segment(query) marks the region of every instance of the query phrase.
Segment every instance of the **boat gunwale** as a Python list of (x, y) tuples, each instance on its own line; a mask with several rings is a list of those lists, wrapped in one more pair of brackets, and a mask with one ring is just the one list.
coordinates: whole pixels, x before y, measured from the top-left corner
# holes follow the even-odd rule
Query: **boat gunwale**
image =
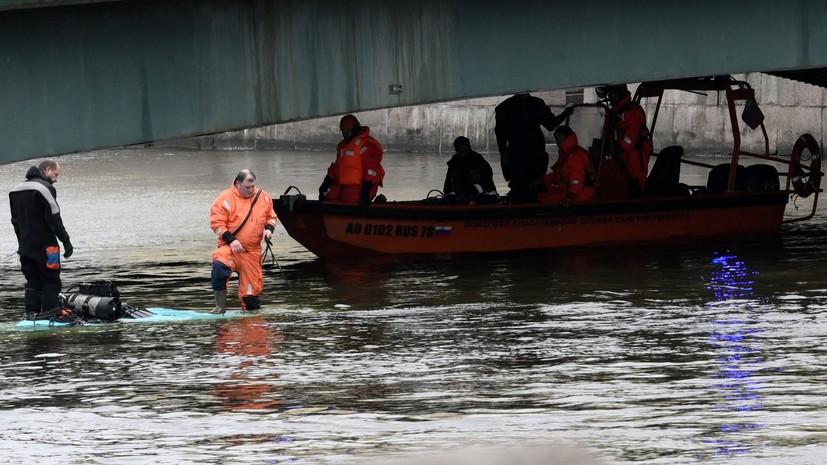
[(346, 203), (301, 199), (293, 202), (291, 208), (285, 198), (274, 199), (274, 206), (278, 215), (302, 214), (402, 220), (456, 220), (523, 218), (558, 218), (620, 214), (644, 214), (673, 212), (691, 210), (711, 210), (776, 205), (786, 205), (789, 192), (781, 190), (766, 192), (731, 192), (716, 194), (637, 198), (621, 200), (598, 200), (566, 207), (537, 203), (521, 204), (459, 205), (438, 204), (424, 200), (375, 203), (366, 208)]

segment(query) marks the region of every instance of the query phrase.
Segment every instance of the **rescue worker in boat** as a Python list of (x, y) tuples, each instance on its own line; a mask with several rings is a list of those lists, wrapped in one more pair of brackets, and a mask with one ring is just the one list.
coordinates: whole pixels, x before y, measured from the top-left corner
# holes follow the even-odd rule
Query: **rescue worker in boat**
[(610, 135), (613, 140), (614, 155), (620, 161), (620, 165), (626, 175), (631, 195), (641, 195), (645, 190), (650, 156), (654, 150), (647, 125), (645, 112), (639, 103), (632, 101), (632, 95), (625, 84), (607, 86), (604, 89), (607, 99), (611, 106), (609, 111), (610, 125)]
[(595, 172), (587, 151), (580, 146), (576, 135), (569, 126), (559, 126), (553, 134), (558, 146), (558, 159), (551, 168), (551, 172), (544, 176), (538, 188), (538, 198), (541, 203), (556, 204), (567, 206), (574, 202), (586, 202), (594, 199), (595, 191), (593, 186)]
[(495, 106), (495, 134), (501, 161), (501, 166), (504, 178), (509, 182), (510, 191), (507, 196), (512, 203), (535, 202), (537, 194), (530, 189), (531, 182), (545, 175), (549, 162), (549, 156), (545, 149), (545, 138), (541, 126), (552, 132), (572, 112), (568, 108), (559, 115), (555, 116), (543, 100), (527, 93), (517, 93)]
[(62, 220), (61, 211), (56, 199), (57, 193), (53, 184), (57, 182), (62, 169), (56, 160), (48, 159), (28, 169), (25, 180), (12, 189), (9, 194), (11, 214), (11, 222), (18, 241), (18, 253), (22, 272), (25, 278), (25, 287), (24, 302), (27, 319), (34, 319), (37, 313), (53, 310), (59, 306), (59, 296), (62, 287), (59, 239), (64, 248), (64, 259), (73, 255), (73, 247)]
[(337, 146), (336, 153), (336, 159), (330, 166), (322, 184), (319, 189), (319, 200), (333, 200), (351, 203), (357, 203), (363, 207), (367, 207), (376, 196), (379, 187), (383, 185), (384, 171), (381, 165), (383, 154), (383, 147), (377, 140), (370, 135), (370, 128), (361, 125), (356, 116), (349, 114), (340, 119), (340, 129), (343, 139)]
[(231, 187), (220, 194), (212, 204), (210, 214), (210, 224), (218, 239), (218, 247), (212, 255), (211, 283), (215, 298), (215, 307), (212, 313), (223, 314), (227, 307), (227, 285), (229, 278), (234, 271), (238, 274), (238, 296), (244, 311), (258, 310), (261, 306), (260, 294), (263, 290), (262, 247), (262, 240), (269, 242), (275, 229), (277, 220), (271, 197), (266, 191), (257, 188), (257, 177), (249, 168), (238, 172)]
[(497, 204), (499, 200), (493, 178), (493, 172), (490, 165), (481, 154), (472, 150), (469, 139), (461, 135), (452, 142), (456, 152), (447, 163), (448, 167), (443, 189), (446, 200), (450, 203), (471, 204)]

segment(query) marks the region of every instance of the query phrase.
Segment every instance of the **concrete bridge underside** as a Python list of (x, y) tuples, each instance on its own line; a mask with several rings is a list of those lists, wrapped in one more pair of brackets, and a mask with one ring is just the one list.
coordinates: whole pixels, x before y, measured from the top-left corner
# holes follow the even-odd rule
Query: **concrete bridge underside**
[(735, 2), (712, 0), (669, 2), (650, 0), (570, 2), (566, 1), (410, 0), (402, 3), (383, 0), (128, 0), (116, 1), (0, 0), (0, 163), (71, 152), (205, 134), (367, 110), (535, 90), (565, 89), (606, 83), (762, 71), (821, 85), (827, 84), (827, 2), (810, 0)]

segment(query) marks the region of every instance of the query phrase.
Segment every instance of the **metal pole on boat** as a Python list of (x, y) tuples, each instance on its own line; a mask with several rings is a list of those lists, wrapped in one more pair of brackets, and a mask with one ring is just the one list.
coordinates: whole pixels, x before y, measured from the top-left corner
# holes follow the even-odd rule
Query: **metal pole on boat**
[(266, 248), (262, 258), (263, 261), (269, 251), (269, 253), (272, 259), (272, 262), (276, 264), (280, 271), (293, 296), (297, 303), (300, 309), (303, 310), (303, 308), (297, 296), (278, 261), (275, 256), (271, 248), (272, 244), (271, 239), (265, 239), (266, 244)]

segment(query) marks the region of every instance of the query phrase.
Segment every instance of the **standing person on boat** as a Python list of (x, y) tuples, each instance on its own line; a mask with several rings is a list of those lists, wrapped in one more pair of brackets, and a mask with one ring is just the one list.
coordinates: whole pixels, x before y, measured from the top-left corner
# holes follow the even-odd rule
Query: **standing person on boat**
[(558, 158), (552, 167), (550, 173), (545, 176), (539, 190), (538, 197), (541, 203), (560, 204), (567, 206), (574, 202), (585, 202), (593, 200), (595, 192), (593, 185), (595, 171), (592, 165), (587, 151), (580, 146), (576, 134), (567, 126), (560, 126), (553, 133), (558, 146)]
[(625, 84), (608, 86), (605, 89), (607, 98), (611, 106), (609, 111), (610, 125), (610, 135), (613, 139), (613, 148), (622, 168), (626, 175), (631, 195), (641, 195), (645, 190), (649, 161), (653, 148), (649, 131), (646, 122), (646, 116), (645, 112), (639, 103), (632, 101), (631, 94)]
[(69, 258), (73, 253), (73, 247), (62, 220), (59, 206), (56, 200), (57, 193), (53, 184), (57, 182), (61, 171), (56, 160), (47, 159), (27, 170), (26, 179), (11, 190), (9, 194), (12, 225), (18, 241), (18, 251), (22, 272), (26, 280), (25, 285), (24, 303), (27, 319), (33, 319), (37, 313), (53, 310), (59, 306), (58, 297), (62, 287), (60, 275), (61, 271), (59, 239), (64, 247), (64, 258)]
[(262, 240), (269, 242), (276, 225), (277, 218), (273, 208), (273, 202), (269, 194), (261, 189), (256, 189), (256, 176), (249, 168), (238, 172), (231, 187), (220, 194), (213, 202), (210, 213), (210, 226), (218, 237), (218, 248), (212, 255), (211, 283), (215, 298), (215, 308), (212, 313), (225, 313), (227, 304), (227, 282), (233, 272), (238, 273), (239, 283), (238, 296), (244, 311), (258, 310), (261, 306), (260, 294), (263, 290)]
[(544, 127), (549, 131), (553, 131), (570, 113), (569, 108), (556, 117), (543, 100), (527, 93), (518, 93), (498, 104), (495, 109), (495, 134), (501, 159), (501, 165), (504, 178), (509, 182), (510, 191), (508, 195), (510, 201), (517, 203), (537, 201), (536, 194), (530, 190), (530, 184), (543, 177), (548, 169), (549, 157), (545, 149), (545, 136), (540, 127)]
[(482, 155), (472, 150), (468, 138), (461, 136), (455, 139), (453, 143), (456, 152), (451, 159), (447, 162), (448, 166), (443, 191), (447, 200), (451, 203), (472, 204), (493, 204), (499, 201), (493, 178), (492, 168)]
[(366, 208), (376, 195), (379, 187), (383, 185), (384, 171), (381, 165), (383, 154), (382, 145), (370, 135), (370, 129), (365, 126), (361, 126), (357, 118), (350, 113), (340, 119), (340, 129), (343, 139), (338, 145), (336, 151), (336, 159), (330, 166), (322, 184), (319, 189), (319, 200), (334, 200), (351, 203), (356, 203)]

